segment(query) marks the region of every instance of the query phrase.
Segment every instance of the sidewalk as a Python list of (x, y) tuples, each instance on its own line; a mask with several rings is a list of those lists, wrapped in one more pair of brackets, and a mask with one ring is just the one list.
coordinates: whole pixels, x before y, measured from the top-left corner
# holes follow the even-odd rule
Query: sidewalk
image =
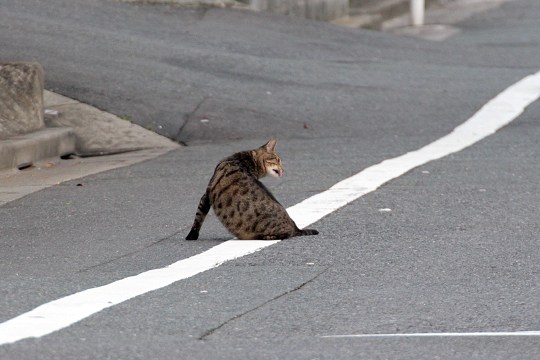
[[(3, 158), (3, 163), (15, 164), (10, 168), (0, 169), (0, 206), (31, 193), (62, 182), (113, 169), (130, 165), (157, 157), (181, 146), (166, 138), (132, 123), (88, 105), (52, 92), (44, 91), (45, 115), (45, 129), (0, 141), (0, 152), (6, 154), (3, 150), (10, 146), (12, 159)], [(75, 143), (64, 151), (57, 152), (56, 157), (48, 156), (51, 148), (57, 150), (57, 143)], [(15, 161), (24, 158), (23, 162)]]
[(354, 0), (352, 0), (348, 16), (330, 22), (344, 27), (371, 29), (394, 33), (401, 35), (417, 37), (425, 40), (436, 41), (443, 41), (460, 31), (453, 25), (474, 15), (497, 7), (509, 0), (425, 0), (425, 17), (423, 26), (411, 26), (410, 13), (410, 0), (384, 0), (361, 2), (366, 5), (355, 6)]
[[(367, 1), (355, 2), (354, 0), (350, 2), (349, 15), (332, 21), (333, 24), (354, 28), (363, 28), (368, 29), (381, 30), (384, 22), (397, 17), (408, 16), (410, 0), (391, 0)], [(435, 1), (437, 0), (426, 0), (426, 6)]]

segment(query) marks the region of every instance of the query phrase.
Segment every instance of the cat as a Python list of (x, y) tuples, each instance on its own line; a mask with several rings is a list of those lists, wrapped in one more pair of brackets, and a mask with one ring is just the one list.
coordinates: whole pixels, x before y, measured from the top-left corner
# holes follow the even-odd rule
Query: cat
[(311, 235), (317, 235), (319, 231), (312, 229), (299, 229), (285, 209), (259, 180), (266, 175), (281, 177), (284, 171), (282, 166), (280, 157), (275, 153), (276, 139), (272, 139), (257, 149), (236, 153), (222, 160), (218, 164), (203, 196), (200, 201), (192, 228), (185, 240), (198, 240), (200, 229), (211, 206), (218, 218), (228, 231), (239, 239), (268, 240), (284, 239), (296, 236)]

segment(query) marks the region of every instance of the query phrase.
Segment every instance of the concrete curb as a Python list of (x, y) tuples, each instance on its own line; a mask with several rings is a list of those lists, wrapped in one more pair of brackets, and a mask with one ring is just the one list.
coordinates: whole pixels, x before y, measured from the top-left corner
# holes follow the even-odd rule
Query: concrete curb
[(12, 169), (19, 169), (31, 166), (36, 162), (44, 159), (65, 156), (75, 152), (75, 132), (70, 128), (46, 129), (44, 123), (44, 99), (43, 95), (44, 77), (44, 70), (40, 64), (35, 62), (1, 62), (0, 68), (0, 170)]
[(58, 158), (73, 154), (80, 156), (108, 155), (146, 149), (174, 149), (180, 146), (168, 139), (113, 115), (72, 99), (51, 92), (45, 91), (45, 107), (47, 111), (45, 116), (47, 127), (33, 132), (0, 140), (0, 171), (26, 168), (44, 160)]
[(76, 140), (76, 148), (74, 153), (80, 157), (108, 155), (145, 149), (162, 148), (175, 148), (179, 146), (171, 140), (114, 115), (91, 106), (46, 90), (44, 94), (45, 104), (45, 122), (47, 126), (59, 128), (66, 127), (73, 129)]
[(250, 0), (250, 9), (258, 11), (264, 11), (279, 14), (315, 20), (327, 21), (341, 17), (349, 13), (349, 0), (289, 0), (285, 1), (281, 0)]
[(13, 169), (21, 169), (31, 166), (38, 161), (50, 158), (66, 156), (75, 153), (75, 132), (70, 128), (46, 128), (30, 133), (17, 136), (4, 140), (0, 141), (0, 170)]
[[(72, 99), (50, 92), (45, 90), (44, 99), (46, 111), (45, 121), (48, 126), (54, 125), (59, 127), (48, 127), (42, 130), (0, 141), (0, 206), (40, 190), (71, 180), (98, 173), (131, 165), (157, 157), (182, 147), (169, 139), (113, 115)], [(70, 154), (78, 154), (82, 156), (68, 157), (63, 161), (60, 157)], [(64, 126), (70, 123), (74, 126)]]
[(213, 7), (224, 8), (228, 7), (239, 8), (247, 8), (248, 5), (236, 0), (116, 0), (120, 2), (131, 3), (138, 5), (166, 5), (182, 7)]
[(267, 12), (321, 21), (327, 21), (338, 25), (357, 28), (367, 28), (378, 29), (381, 23), (390, 18), (402, 15), (408, 10), (409, 0), (373, 0), (366, 3), (362, 1), (355, 3), (348, 0), (227, 0), (116, 0), (122, 2), (137, 5), (162, 5), (192, 7), (229, 7), (255, 11)]
[(41, 65), (36, 62), (0, 62), (0, 139), (5, 139), (39, 130), (44, 127), (43, 108), (43, 95), (44, 71)]
[[(396, 18), (407, 17), (410, 9), (410, 0), (381, 0), (378, 1), (359, 6), (351, 6), (349, 10), (349, 15), (330, 21), (332, 23), (336, 25), (354, 28), (360, 28), (378, 30), (383, 30), (385, 22)], [(433, 3), (441, 2), (440, 0), (425, 0), (426, 11)], [(403, 24), (404, 27), (409, 24)]]

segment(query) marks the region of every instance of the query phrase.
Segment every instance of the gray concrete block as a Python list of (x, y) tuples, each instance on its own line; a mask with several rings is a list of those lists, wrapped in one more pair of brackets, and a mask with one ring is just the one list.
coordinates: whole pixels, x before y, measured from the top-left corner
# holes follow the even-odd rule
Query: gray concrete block
[(240, 3), (234, 0), (118, 0), (122, 2), (141, 4), (169, 5), (177, 6), (196, 7), (202, 6), (203, 7), (234, 7), (240, 4)]
[(82, 156), (105, 155), (150, 148), (162, 148), (179, 146), (170, 140), (130, 122), (128, 119), (122, 119), (116, 116), (93, 107), (46, 91), (47, 109), (58, 112), (56, 116), (49, 116), (46, 120), (47, 126), (62, 127), (68, 127), (74, 130), (76, 141), (76, 154)]
[(4, 139), (38, 130), (44, 128), (43, 101), (43, 94), (44, 74), (43, 69), (40, 64), (30, 62), (28, 63), (0, 63), (0, 139)]
[(279, 14), (299, 17), (316, 20), (327, 21), (339, 18), (347, 15), (349, 10), (349, 0), (251, 0), (250, 4), (252, 9), (260, 11), (266, 11)]
[(26, 134), (13, 137), (9, 139), (0, 141), (0, 170), (16, 168), (22, 168), (33, 164), (38, 161), (50, 158), (67, 155), (75, 153), (75, 134), (71, 128), (46, 128)]

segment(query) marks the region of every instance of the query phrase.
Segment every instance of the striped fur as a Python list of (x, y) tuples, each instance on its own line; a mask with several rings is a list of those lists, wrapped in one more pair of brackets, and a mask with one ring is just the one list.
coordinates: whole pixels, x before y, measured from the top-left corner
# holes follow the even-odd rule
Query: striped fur
[(249, 239), (270, 240), (290, 238), (294, 236), (313, 235), (319, 234), (316, 230), (310, 229), (299, 230), (284, 208), (258, 179), (267, 175), (276, 176), (283, 176), (283, 170), (279, 156), (275, 152), (276, 140), (272, 139), (264, 145), (254, 150), (240, 152), (223, 159), (217, 166), (205, 192), (200, 201), (192, 228), (186, 238), (188, 240), (194, 240), (198, 239), (201, 227), (211, 206), (217, 216), (226, 229), (239, 239)]

